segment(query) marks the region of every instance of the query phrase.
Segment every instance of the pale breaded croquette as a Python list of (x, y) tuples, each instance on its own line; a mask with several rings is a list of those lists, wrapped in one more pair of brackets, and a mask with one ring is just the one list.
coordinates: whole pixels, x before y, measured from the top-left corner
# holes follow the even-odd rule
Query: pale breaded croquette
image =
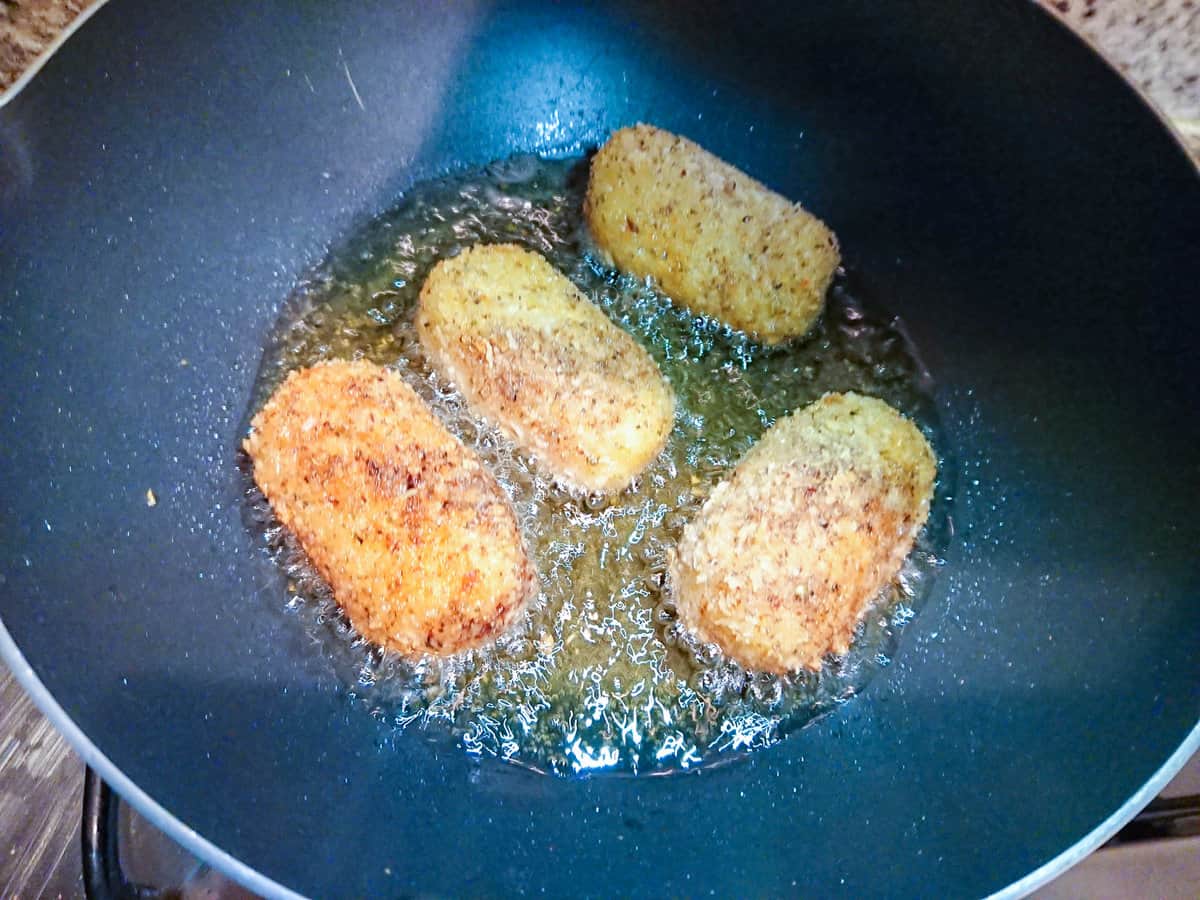
[(697, 516), (686, 528), (669, 565), (670, 585), (683, 623), (704, 641), (717, 643), (727, 655), (749, 668), (778, 673), (819, 669), (826, 654), (845, 654), (857, 624), (872, 601), (897, 574), (928, 514), (936, 472), (935, 455), (917, 427), (881, 400), (853, 394), (831, 394), (777, 422), (740, 461), (729, 478), (716, 487)]
[(675, 394), (645, 349), (604, 315), (575, 285), (538, 254), (510, 244), (476, 246), (437, 264), (422, 287), (416, 318), (418, 335), (436, 371), (456, 385), (475, 412), (496, 424), (563, 485), (590, 492), (618, 492), (627, 486), (661, 451), (674, 423)]
[(357, 631), (369, 641), (411, 657), (426, 653), (448, 655), (481, 644), (508, 629), (538, 586), (509, 498), (475, 454), (445, 429), (396, 373), (365, 361), (335, 361), (292, 372), (253, 419), (244, 447), (253, 462), (254, 477), (281, 522), (293, 533)]
[(821, 312), (826, 291), (841, 259), (834, 232), (813, 215), (687, 139), (648, 125), (641, 124), (616, 131), (592, 159), (584, 210), (593, 239), (618, 268), (642, 278), (649, 276), (673, 299), (696, 312), (716, 318), (768, 345), (806, 334)]

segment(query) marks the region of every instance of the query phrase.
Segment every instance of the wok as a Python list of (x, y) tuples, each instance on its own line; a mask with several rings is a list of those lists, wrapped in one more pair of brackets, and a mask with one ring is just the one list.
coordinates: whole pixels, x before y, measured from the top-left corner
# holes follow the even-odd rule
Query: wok
[[(1155, 793), (1200, 742), (1198, 389), (1200, 382), (1200, 180), (1184, 151), (1131, 89), (1080, 41), (1028, 2), (731, 4), (701, 2), (567, 7), (536, 2), (440, 4), (160, 3), (130, 0), (105, 6), (0, 116), (0, 493), (0, 607), (5, 661), (91, 766), (172, 837), (268, 895), (762, 893), (975, 895), (1025, 892), (1094, 848)], [(931, 597), (904, 633), (895, 661), (859, 697), (772, 748), (709, 770), (654, 778), (552, 778), (467, 756), (434, 730), (397, 732), (367, 715), (279, 608), (284, 583), (243, 523), (236, 451), (260, 354), (284, 296), (343, 234), (394, 202), (415, 179), (522, 151), (553, 152), (600, 143), (611, 129), (641, 119), (684, 133), (812, 209), (839, 233), (848, 266), (879, 304), (903, 318), (929, 369), (957, 478), (950, 515), (956, 532)]]

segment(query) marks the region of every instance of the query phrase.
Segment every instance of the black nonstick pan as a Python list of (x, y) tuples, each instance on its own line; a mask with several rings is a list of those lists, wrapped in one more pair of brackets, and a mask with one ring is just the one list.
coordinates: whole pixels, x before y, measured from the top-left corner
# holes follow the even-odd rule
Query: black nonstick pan
[[(1152, 796), (1200, 743), (1200, 458), (1200, 179), (1184, 151), (1135, 92), (1078, 40), (1029, 2), (649, 3), (172, 3), (130, 0), (106, 5), (0, 115), (0, 639), (5, 661), (92, 767), (174, 838), (259, 891), (271, 895), (656, 894), (977, 895), (1026, 892), (1096, 847)], [(857, 698), (772, 747), (699, 772), (653, 777), (551, 777), (465, 754), (436, 729), (398, 731), (357, 704), (278, 607), (285, 583), (245, 525), (237, 451), (262, 351), (285, 296), (343, 235), (394, 203), (418, 179), (522, 152), (582, 151), (637, 120), (684, 133), (819, 214), (839, 233), (847, 267), (881, 305), (902, 318), (929, 371), (955, 477), (945, 566), (894, 658)]]

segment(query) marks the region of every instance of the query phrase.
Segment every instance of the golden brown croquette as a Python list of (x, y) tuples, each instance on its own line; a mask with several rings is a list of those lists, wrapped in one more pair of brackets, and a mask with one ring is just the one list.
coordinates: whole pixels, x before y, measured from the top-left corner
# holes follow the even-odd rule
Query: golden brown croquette
[(687, 139), (648, 125), (638, 125), (616, 131), (592, 160), (584, 212), (594, 240), (618, 268), (641, 277), (651, 276), (671, 298), (695, 311), (713, 317), (770, 345), (807, 333), (822, 310), (826, 291), (840, 260), (836, 236), (818, 218)]
[(749, 668), (781, 673), (821, 667), (824, 655), (846, 653), (855, 628), (871, 601), (897, 574), (928, 514), (936, 472), (934, 453), (917, 427), (881, 400), (853, 394), (831, 394), (777, 422), (737, 465), (730, 477), (715, 488), (695, 520), (687, 525), (669, 566), (671, 588), (683, 623), (703, 640), (717, 643), (725, 653)]
[(292, 531), (358, 632), (372, 642), (410, 656), (428, 653), (446, 655), (482, 644), (510, 626), (538, 586), (509, 498), (474, 453), (451, 435), (396, 373), (364, 361), (335, 361), (292, 372), (254, 418), (244, 447), (253, 462), (254, 477), (281, 522)]
[(561, 483), (590, 492), (613, 492), (623, 490), (662, 449), (674, 423), (675, 392), (644, 348), (603, 314), (580, 290), (541, 256), (512, 244), (471, 247), (456, 257), (439, 262), (422, 287), (416, 321), (419, 337), (436, 371), (456, 385), (476, 412), (497, 424)]

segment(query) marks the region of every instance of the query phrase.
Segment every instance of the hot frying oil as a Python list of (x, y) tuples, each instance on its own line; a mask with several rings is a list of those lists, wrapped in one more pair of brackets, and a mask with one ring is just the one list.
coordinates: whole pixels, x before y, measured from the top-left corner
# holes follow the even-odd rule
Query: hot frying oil
[[(445, 660), (406, 661), (358, 639), (319, 579), (252, 487), (249, 492), (257, 521), (292, 582), (289, 604), (359, 699), (401, 728), (415, 722), (444, 724), (470, 753), (498, 755), (538, 769), (570, 773), (598, 769), (647, 772), (695, 766), (734, 751), (763, 747), (855, 693), (889, 658), (896, 634), (928, 590), (945, 537), (945, 498), (939, 492), (926, 528), (899, 577), (865, 616), (851, 653), (814, 674), (779, 677), (747, 672), (712, 647), (698, 645), (682, 630), (663, 585), (669, 550), (713, 488), (776, 419), (832, 390), (855, 390), (883, 398), (919, 422), (936, 449), (940, 444), (925, 378), (899, 323), (862, 302), (848, 277), (836, 281), (820, 323), (806, 339), (770, 350), (671, 304), (650, 286), (605, 267), (591, 250), (581, 212), (587, 161), (524, 157), (414, 187), (394, 210), (371, 223), (311, 276), (286, 305), (259, 374), (254, 405), (258, 407), (290, 371), (324, 359), (363, 357), (396, 370), (424, 398), (443, 423), (484, 459), (512, 499), (541, 579), (541, 591), (522, 622), (493, 646)], [(478, 243), (517, 242), (546, 256), (612, 318), (645, 346), (670, 380), (678, 397), (676, 424), (665, 449), (628, 490), (612, 497), (574, 496), (555, 485), (496, 429), (473, 415), (453, 387), (434, 376), (416, 338), (413, 315), (421, 283), (436, 261)]]

